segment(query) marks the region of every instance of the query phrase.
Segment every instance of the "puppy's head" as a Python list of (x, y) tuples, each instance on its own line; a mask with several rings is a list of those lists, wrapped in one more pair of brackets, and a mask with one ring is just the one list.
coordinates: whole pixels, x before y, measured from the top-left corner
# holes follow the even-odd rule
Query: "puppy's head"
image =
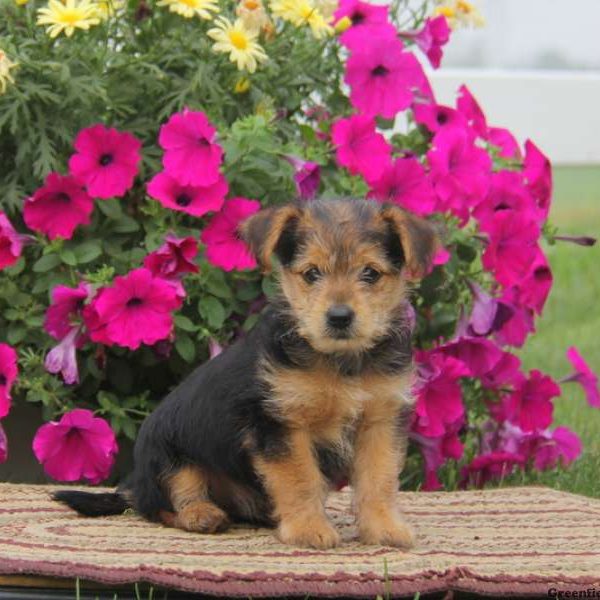
[(368, 349), (387, 332), (406, 296), (406, 281), (419, 279), (427, 273), (437, 246), (437, 235), (429, 223), (393, 205), (383, 205), (370, 201), (352, 200), (323, 200), (265, 209), (250, 218), (242, 225), (241, 232), (264, 271), (270, 270), (272, 255), (276, 256), (280, 265), (281, 287), (298, 325), (298, 332), (319, 352), (358, 352)]

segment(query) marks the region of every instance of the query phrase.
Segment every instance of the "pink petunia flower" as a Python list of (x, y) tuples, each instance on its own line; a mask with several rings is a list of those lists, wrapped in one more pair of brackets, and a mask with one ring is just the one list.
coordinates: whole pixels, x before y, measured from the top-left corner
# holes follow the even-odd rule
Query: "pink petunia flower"
[(576, 372), (572, 375), (562, 380), (564, 382), (577, 381), (582, 387), (586, 395), (589, 405), (596, 408), (600, 408), (600, 395), (599, 380), (597, 375), (591, 369), (580, 354), (576, 347), (570, 347), (567, 351), (566, 355)]
[(162, 125), (159, 134), (159, 144), (165, 151), (163, 159), (163, 164), (167, 173), (182, 185), (209, 187), (216, 183), (220, 178), (220, 168), (223, 156), (223, 151), (220, 145), (215, 142), (217, 130), (210, 123), (205, 113), (198, 111), (192, 111), (186, 108), (182, 112), (173, 114), (166, 124)]
[(514, 472), (515, 468), (523, 468), (526, 460), (524, 455), (506, 452), (491, 452), (491, 453), (479, 455), (472, 460), (470, 464), (464, 467), (461, 471), (459, 486), (463, 488), (468, 486), (483, 487), (488, 481), (502, 479)]
[(202, 216), (211, 211), (220, 211), (228, 191), (228, 184), (225, 178), (219, 174), (214, 182), (206, 185), (184, 185), (167, 172), (162, 172), (155, 175), (148, 184), (147, 189), (148, 195), (158, 201), (167, 208), (197, 217)]
[(339, 164), (347, 168), (351, 174), (361, 174), (369, 182), (378, 179), (381, 175), (386, 164), (390, 162), (391, 148), (384, 136), (377, 132), (374, 118), (362, 115), (355, 115), (337, 120), (332, 126), (332, 141), (336, 148), (336, 157)]
[(462, 324), (462, 328), (456, 335), (481, 336), (489, 336), (492, 332), (500, 330), (503, 325), (512, 315), (514, 311), (512, 306), (493, 297), (485, 291), (473, 281), (468, 280), (467, 284), (473, 295), (473, 302), (471, 314), (467, 320)]
[(402, 42), (396, 38), (384, 36), (370, 36), (367, 32), (353, 50), (346, 64), (345, 82), (351, 87), (350, 100), (352, 105), (367, 116), (381, 116), (385, 118), (393, 118), (399, 112), (407, 108), (413, 100), (413, 91), (421, 82), (423, 74), (420, 64), (412, 53), (404, 52)]
[(8, 442), (6, 434), (0, 422), (0, 464), (6, 462), (8, 455)]
[(469, 374), (475, 377), (480, 378), (493, 369), (502, 357), (502, 350), (494, 343), (486, 338), (478, 337), (462, 337), (445, 344), (435, 350), (460, 361), (469, 369)]
[(413, 106), (413, 114), (416, 122), (421, 125), (424, 125), (430, 132), (435, 133), (443, 128), (452, 127), (464, 128), (468, 125), (463, 114), (453, 108), (443, 105), (432, 103), (420, 103), (415, 102)]
[(73, 328), (77, 328), (80, 323), (82, 311), (85, 303), (92, 293), (92, 287), (86, 282), (80, 282), (76, 289), (62, 285), (58, 285), (53, 288), (51, 294), (52, 302), (45, 315), (44, 328), (46, 332), (56, 339), (61, 340), (70, 333)]
[(320, 166), (316, 163), (312, 161), (307, 161), (291, 155), (288, 155), (283, 158), (294, 168), (294, 180), (297, 193), (299, 198), (304, 199), (311, 199), (315, 197), (319, 188), (320, 182)]
[(171, 313), (181, 306), (181, 300), (172, 284), (159, 277), (155, 277), (148, 268), (138, 268), (123, 276), (116, 277), (112, 286), (103, 288), (84, 311), (84, 318), (92, 340), (97, 342), (114, 344), (135, 350), (142, 344), (151, 345), (169, 336), (173, 327), (173, 317)]
[(27, 226), (31, 229), (47, 235), (50, 239), (61, 238), (70, 239), (75, 229), (80, 225), (86, 225), (90, 223), (90, 218), (94, 205), (93, 200), (82, 187), (80, 182), (70, 175), (64, 176), (57, 173), (50, 173), (46, 178), (43, 186), (36, 191), (33, 195), (25, 200), (23, 211), (23, 217)]
[(6, 417), (9, 412), (11, 404), (11, 388), (18, 375), (17, 354), (15, 350), (10, 346), (0, 342), (0, 419)]
[(513, 134), (507, 128), (489, 127), (487, 135), (487, 141), (492, 145), (499, 149), (499, 156), (510, 159), (516, 159), (520, 158), (521, 153), (519, 145)]
[(244, 241), (240, 239), (238, 232), (239, 225), (251, 215), (260, 210), (260, 202), (239, 197), (226, 201), (222, 210), (213, 217), (201, 234), (201, 240), (206, 246), (206, 257), (210, 263), (221, 268), (226, 271), (249, 269), (255, 268), (257, 264)]
[(380, 178), (376, 181), (371, 183), (371, 190), (367, 196), (385, 202), (392, 202), (419, 215), (428, 215), (435, 211), (436, 198), (431, 184), (422, 165), (414, 158), (397, 158), (393, 163), (389, 163), (385, 168)]
[(223, 348), (219, 342), (214, 338), (210, 337), (208, 341), (209, 354), (209, 358), (212, 359), (222, 353)]
[(485, 115), (474, 97), (466, 85), (462, 85), (459, 89), (459, 95), (456, 104), (457, 110), (462, 113), (467, 120), (468, 124), (479, 137), (486, 139), (488, 134), (488, 127)]
[(444, 15), (440, 15), (439, 17), (427, 18), (423, 27), (420, 31), (411, 36), (419, 48), (427, 57), (432, 67), (436, 69), (439, 68), (443, 54), (442, 48), (449, 40), (451, 30)]
[(523, 378), (512, 393), (506, 397), (506, 417), (514, 424), (518, 425), (522, 430), (527, 432), (535, 430), (546, 429), (552, 422), (553, 407), (552, 398), (560, 396), (560, 388), (550, 377), (537, 370), (531, 370), (528, 378)]
[(436, 491), (443, 487), (438, 478), (438, 471), (443, 464), (449, 459), (458, 460), (463, 457), (464, 447), (458, 434), (464, 423), (464, 419), (460, 418), (455, 422), (449, 425), (443, 435), (436, 437), (429, 437), (410, 432), (410, 438), (418, 443), (421, 452), (424, 460), (424, 482), (422, 488), (425, 491)]
[(513, 386), (519, 383), (523, 377), (520, 370), (521, 362), (519, 358), (509, 352), (503, 351), (499, 359), (492, 368), (481, 376), (481, 382), (484, 387), (490, 389), (497, 389), (503, 386)]
[(359, 0), (341, 0), (338, 8), (334, 14), (334, 23), (345, 17), (349, 18), (352, 24), (339, 38), (342, 44), (350, 48), (359, 43), (365, 35), (396, 37), (396, 29), (388, 22), (388, 6), (379, 6)]
[(504, 291), (499, 301), (511, 308), (511, 314), (494, 333), (494, 337), (500, 344), (520, 347), (524, 344), (526, 339), (529, 334), (535, 332), (534, 315), (534, 311), (520, 303), (518, 288), (514, 287)]
[(553, 283), (553, 278), (550, 266), (542, 250), (538, 247), (536, 256), (533, 261), (528, 273), (518, 284), (518, 295), (521, 306), (534, 310), (537, 314), (541, 315)]
[(193, 262), (198, 252), (198, 242), (194, 237), (178, 238), (172, 234), (168, 234), (165, 239), (165, 243), (155, 251), (146, 256), (143, 265), (152, 272), (154, 276), (160, 277), (171, 283), (175, 288), (179, 297), (184, 298), (186, 294), (181, 281), (182, 277), (187, 273), (196, 273), (199, 269), (197, 265)]
[(518, 284), (528, 273), (538, 253), (537, 241), (541, 233), (538, 225), (529, 215), (509, 210), (496, 212), (493, 221), (481, 224), (481, 229), (489, 234), (489, 242), (482, 256), (482, 263), (485, 269), (493, 273), (496, 280), (501, 284), (506, 287)]
[(551, 201), (553, 184), (552, 171), (552, 167), (550, 161), (537, 147), (532, 141), (528, 140), (525, 143), (525, 154), (523, 174), (527, 182), (528, 187), (545, 219), (549, 211)]
[(461, 389), (458, 378), (470, 375), (470, 371), (463, 362), (435, 350), (430, 352), (422, 351), (417, 351), (415, 357), (418, 368), (418, 374), (419, 382), (416, 387), (417, 401), (415, 407), (416, 419), (413, 426), (413, 432), (428, 437), (436, 437), (444, 435), (448, 425), (454, 423), (464, 415), (464, 408)]
[(512, 210), (526, 215), (533, 220), (540, 222), (538, 211), (533, 198), (525, 186), (521, 174), (513, 171), (502, 170), (493, 174), (491, 178), (491, 185), (488, 193), (473, 210), (473, 215), (480, 223), (484, 227), (492, 225), (497, 214), (502, 211)]
[(80, 327), (73, 327), (64, 337), (61, 342), (49, 351), (45, 359), (44, 366), (47, 371), (54, 374), (61, 373), (65, 383), (70, 384), (74, 384), (79, 383), (79, 375), (76, 357), (76, 352), (78, 340), (80, 333)]
[(84, 479), (95, 485), (109, 477), (118, 449), (115, 434), (106, 420), (94, 416), (91, 410), (75, 409), (63, 415), (58, 422), (53, 421), (40, 426), (33, 440), (33, 450), (36, 457), (43, 466), (46, 473), (55, 480), (69, 482)]
[(0, 211), (0, 270), (11, 266), (16, 263), (21, 255), (23, 243), (22, 237), (15, 230), (4, 212)]
[(463, 225), (467, 222), (469, 215), (469, 208), (477, 203), (486, 196), (490, 184), (491, 160), (488, 154), (482, 149), (475, 146), (473, 140), (468, 131), (456, 127), (440, 129), (433, 138), (433, 147), (427, 153), (427, 157), (431, 170), (431, 175), (436, 193), (439, 201), (438, 206), (439, 211), (450, 211), (460, 218)]
[(108, 128), (101, 124), (97, 124), (80, 131), (75, 140), (74, 145), (76, 152), (69, 160), (69, 169), (72, 174), (85, 184), (88, 192), (91, 196), (104, 199), (121, 196), (131, 188), (138, 173), (138, 167), (141, 160), (141, 142), (132, 134), (128, 132), (121, 132), (114, 128)]

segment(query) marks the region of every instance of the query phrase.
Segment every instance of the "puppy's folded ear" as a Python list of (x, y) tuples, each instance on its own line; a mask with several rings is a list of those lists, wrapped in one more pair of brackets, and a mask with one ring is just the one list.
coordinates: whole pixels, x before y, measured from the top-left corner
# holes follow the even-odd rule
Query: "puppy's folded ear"
[(388, 253), (392, 261), (400, 268), (405, 263), (407, 278), (415, 280), (421, 279), (428, 273), (432, 266), (434, 256), (440, 247), (440, 241), (435, 227), (429, 222), (406, 211), (395, 205), (382, 205), (381, 215), (388, 225), (389, 230), (388, 245)]
[(287, 266), (292, 262), (299, 242), (298, 233), (298, 226), (301, 213), (301, 209), (293, 205), (284, 205), (284, 206), (265, 208), (243, 222), (239, 229), (241, 236), (247, 244), (264, 272), (269, 272), (271, 268), (271, 257), (274, 253), (283, 266)]

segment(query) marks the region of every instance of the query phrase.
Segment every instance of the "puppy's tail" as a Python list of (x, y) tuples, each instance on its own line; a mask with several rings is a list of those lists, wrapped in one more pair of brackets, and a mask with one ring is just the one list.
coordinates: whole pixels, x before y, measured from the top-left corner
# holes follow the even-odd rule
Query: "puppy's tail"
[(61, 490), (53, 494), (52, 498), (57, 501), (65, 504), (76, 511), (81, 515), (89, 517), (94, 517), (123, 514), (131, 505), (126, 496), (119, 492), (111, 493), (93, 493), (65, 490)]

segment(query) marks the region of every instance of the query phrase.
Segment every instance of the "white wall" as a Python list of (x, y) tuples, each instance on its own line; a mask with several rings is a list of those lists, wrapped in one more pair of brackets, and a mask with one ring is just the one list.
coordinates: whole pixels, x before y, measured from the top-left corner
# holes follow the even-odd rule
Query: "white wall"
[(577, 164), (600, 163), (600, 73), (576, 71), (534, 71), (471, 69), (449, 69), (443, 67), (437, 71), (428, 73), (439, 103), (454, 105), (457, 90), (462, 83), (466, 84), (477, 99), (485, 112), (489, 125), (508, 127), (521, 143), (528, 138), (532, 139), (549, 157), (555, 164)]

